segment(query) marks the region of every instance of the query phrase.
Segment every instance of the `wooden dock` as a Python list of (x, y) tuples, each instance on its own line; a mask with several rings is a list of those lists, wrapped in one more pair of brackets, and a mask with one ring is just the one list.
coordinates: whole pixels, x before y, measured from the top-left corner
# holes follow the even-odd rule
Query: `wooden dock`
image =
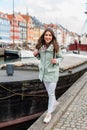
[[(82, 122), (82, 118), (83, 118), (83, 120), (84, 120), (84, 116), (83, 115), (87, 115), (87, 111), (85, 110), (82, 112), (82, 110), (80, 109), (79, 108), (84, 108), (84, 109), (87, 108), (87, 96), (86, 96), (87, 94), (86, 94), (87, 93), (87, 72), (82, 76), (58, 100), (61, 103), (58, 106), (56, 110), (54, 113), (52, 113), (52, 119), (50, 123), (46, 124), (43, 123), (43, 120), (45, 115), (45, 113), (30, 127), (27, 130), (62, 130), (62, 128), (67, 129), (68, 128), (70, 129), (70, 128), (81, 128), (81, 129), (87, 130), (87, 122), (85, 122), (86, 120)], [(72, 121), (71, 121), (71, 118), (67, 119), (69, 115), (69, 114), (72, 114)], [(78, 115), (78, 118), (74, 119), (75, 113)], [(78, 118), (79, 118), (80, 123), (79, 122), (77, 126), (75, 122), (78, 122)], [(81, 106), (82, 103), (84, 103), (84, 105), (83, 106)], [(78, 114), (76, 113), (76, 111), (79, 111)], [(73, 122), (73, 125), (71, 125), (71, 122)], [(65, 119), (65, 124), (64, 124), (64, 119)], [(77, 106), (77, 102), (79, 102)], [(70, 109), (72, 112), (70, 113)], [(67, 113), (68, 113), (68, 116), (67, 116)], [(67, 125), (66, 125), (66, 122), (67, 122)], [(79, 117), (81, 117), (81, 119)], [(63, 122), (62, 124), (61, 122)], [(61, 124), (61, 127), (60, 124)], [(78, 106), (78, 108), (77, 107)], [(74, 110), (73, 109), (74, 108)], [(87, 117), (86, 118), (87, 119)], [(68, 109), (69, 108), (69, 109)], [(72, 110), (71, 109), (72, 109)], [(79, 110), (78, 109), (79, 109)], [(86, 113), (85, 113), (86, 112)], [(73, 119), (74, 119), (74, 120)], [(77, 119), (77, 120), (76, 119)], [(67, 121), (66, 120), (67, 120)]]

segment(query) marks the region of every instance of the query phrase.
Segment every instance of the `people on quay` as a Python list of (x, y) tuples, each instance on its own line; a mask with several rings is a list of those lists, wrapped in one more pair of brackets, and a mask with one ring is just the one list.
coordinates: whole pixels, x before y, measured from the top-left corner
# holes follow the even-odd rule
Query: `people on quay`
[(39, 69), (39, 79), (43, 82), (45, 87), (48, 94), (48, 107), (45, 117), (43, 121), (45, 122), (43, 123), (49, 123), (52, 117), (52, 112), (54, 112), (56, 108), (59, 103), (56, 99), (55, 91), (59, 77), (59, 64), (60, 62), (63, 58), (59, 45), (57, 41), (57, 39), (54, 32), (51, 28), (47, 28), (43, 33), (38, 40), (38, 42), (36, 46), (36, 48), (34, 52), (34, 56), (38, 58), (40, 60)]

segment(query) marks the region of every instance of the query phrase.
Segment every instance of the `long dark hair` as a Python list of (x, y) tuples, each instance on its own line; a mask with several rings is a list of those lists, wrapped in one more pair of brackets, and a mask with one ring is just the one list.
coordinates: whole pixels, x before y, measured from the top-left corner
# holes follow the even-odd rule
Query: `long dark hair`
[(54, 52), (58, 52), (59, 48), (59, 46), (55, 35), (52, 29), (51, 28), (47, 28), (43, 33), (38, 40), (36, 47), (36, 49), (40, 50), (39, 49), (44, 45), (45, 45), (45, 43), (44, 36), (47, 31), (49, 31), (52, 35), (52, 40), (50, 44), (53, 44), (54, 50)]

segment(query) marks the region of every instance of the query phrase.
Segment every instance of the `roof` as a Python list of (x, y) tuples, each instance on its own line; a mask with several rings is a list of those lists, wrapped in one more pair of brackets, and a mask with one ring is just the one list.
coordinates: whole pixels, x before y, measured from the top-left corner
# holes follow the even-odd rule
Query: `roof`
[[(19, 14), (14, 14), (15, 19), (20, 22), (24, 22), (25, 24), (26, 20)], [(11, 21), (13, 17), (13, 14), (9, 14), (8, 17)]]

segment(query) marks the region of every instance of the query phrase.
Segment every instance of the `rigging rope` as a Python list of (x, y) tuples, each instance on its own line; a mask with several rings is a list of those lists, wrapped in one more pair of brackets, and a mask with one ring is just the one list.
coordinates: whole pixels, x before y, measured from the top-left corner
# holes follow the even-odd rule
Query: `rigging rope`
[(19, 93), (13, 91), (1, 85), (0, 86), (0, 87), (6, 90), (7, 91), (12, 93), (13, 94), (8, 96), (2, 97), (0, 97), (0, 101), (1, 100), (7, 99), (14, 96), (22, 96), (22, 97), (26, 96), (33, 97), (31, 96), (35, 97), (33, 96), (38, 97), (45, 97), (45, 95), (41, 95), (31, 94)]

